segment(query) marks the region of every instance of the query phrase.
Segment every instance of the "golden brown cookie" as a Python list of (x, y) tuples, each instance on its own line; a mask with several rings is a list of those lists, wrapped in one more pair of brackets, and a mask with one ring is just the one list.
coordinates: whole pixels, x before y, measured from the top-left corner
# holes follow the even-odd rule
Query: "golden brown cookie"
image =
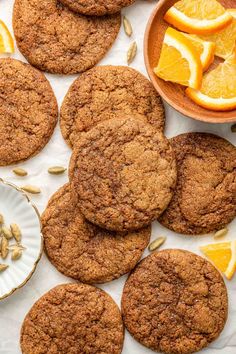
[(171, 139), (171, 144), (175, 152), (177, 161), (178, 179), (176, 189), (172, 200), (168, 207), (159, 220), (163, 225), (176, 232), (195, 235), (207, 233), (220, 229), (224, 227), (233, 220), (236, 215), (236, 148), (230, 143), (224, 139), (214, 135), (205, 133), (186, 133)]
[(75, 141), (79, 139), (82, 132), (86, 132), (97, 124), (103, 121), (114, 118), (122, 118), (129, 115), (139, 116), (146, 120), (160, 131), (163, 131), (165, 120), (164, 108), (160, 96), (158, 95), (150, 81), (137, 71), (131, 68), (123, 66), (100, 66), (94, 68), (83, 74), (75, 80), (64, 99), (61, 109), (60, 116), (60, 122), (62, 134), (69, 146), (73, 147)]
[(50, 200), (47, 207), (42, 216), (42, 231), (44, 238), (45, 250), (50, 260), (58, 270), (68, 276), (86, 283), (102, 283), (110, 281), (119, 277), (133, 269), (140, 259), (143, 252), (149, 242), (151, 234), (151, 227), (149, 226), (136, 232), (122, 233), (110, 232), (100, 228), (88, 222), (82, 215), (76, 203), (71, 194), (69, 184), (66, 184), (55, 193)]
[(14, 5), (13, 26), (17, 44), (21, 52), (31, 64), (37, 67), (41, 70), (59, 74), (70, 74), (82, 72), (92, 67), (103, 58), (115, 40), (120, 28), (120, 14), (101, 17), (89, 17), (77, 14), (71, 11), (56, 0), (16, 0)]
[(119, 119), (114, 118), (99, 124), (84, 135), (74, 149), (70, 163), (70, 179), (72, 183), (72, 193), (78, 197), (78, 205), (83, 215), (91, 222), (106, 229), (117, 231), (136, 230), (148, 225), (162, 213), (170, 201), (176, 181), (176, 165), (172, 149), (167, 139), (151, 125), (140, 119), (129, 118)]
[(109, 14), (114, 14), (118, 12), (124, 7), (131, 5), (136, 0), (81, 0), (60, 0), (64, 5), (68, 6), (71, 10), (82, 14), (87, 15), (101, 16)]
[(6, 59), (1, 58), (0, 61), (0, 157), (0, 166), (4, 166), (25, 160), (37, 154), (48, 142), (54, 130), (58, 116), (57, 102), (49, 82), (43, 74), (29, 65), (17, 60), (8, 58)]
[(57, 286), (41, 297), (33, 306), (27, 315), (23, 323), (21, 331), (21, 349), (23, 354), (41, 354), (45, 353), (64, 354), (92, 354), (96, 353), (113, 354), (120, 354), (122, 350), (124, 336), (123, 325), (121, 315), (118, 307), (110, 296), (102, 290), (92, 286), (80, 283), (75, 284), (66, 284)]
[(122, 300), (122, 312), (125, 325), (128, 330), (135, 339), (145, 346), (155, 351), (170, 354), (188, 354), (197, 352), (207, 346), (218, 337), (223, 329), (227, 319), (228, 307), (227, 291), (222, 277), (213, 265), (201, 257), (184, 250), (173, 249), (155, 252), (141, 261), (129, 277), (124, 288)]

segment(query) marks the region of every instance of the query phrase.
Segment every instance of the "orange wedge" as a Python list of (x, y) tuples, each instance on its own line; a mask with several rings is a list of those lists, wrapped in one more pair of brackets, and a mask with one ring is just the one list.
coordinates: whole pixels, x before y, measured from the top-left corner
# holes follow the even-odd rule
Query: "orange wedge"
[(235, 272), (236, 268), (236, 241), (228, 241), (230, 242), (226, 242), (211, 244), (204, 246), (200, 247), (200, 249), (207, 258), (212, 261), (212, 262), (220, 271), (224, 273), (226, 277), (230, 280), (233, 276)]
[(224, 28), (232, 21), (232, 17), (230, 13), (226, 11), (224, 7), (216, 0), (182, 0), (175, 3), (167, 12), (164, 17), (166, 21), (182, 31), (194, 34), (210, 34), (215, 33)]
[(201, 36), (202, 39), (208, 41), (214, 42), (216, 46), (215, 53), (215, 55), (224, 59), (225, 59), (230, 55), (231, 55), (235, 47), (236, 37), (236, 9), (228, 9), (227, 12), (229, 12), (233, 17), (233, 21), (225, 28), (219, 32), (211, 35), (205, 36)]
[(164, 38), (163, 44), (159, 61), (157, 66), (154, 70), (155, 74), (159, 77), (164, 80), (174, 82), (186, 86), (197, 89), (201, 86), (202, 74), (202, 67), (199, 55), (194, 47), (190, 41), (181, 33), (169, 27), (166, 32)]
[(187, 88), (186, 91), (187, 96), (191, 98), (194, 102), (203, 107), (211, 110), (218, 111), (228, 111), (236, 109), (236, 50), (225, 62), (220, 64), (214, 69), (203, 76), (202, 85), (200, 90), (195, 90), (191, 88)]
[(0, 20), (0, 53), (13, 53), (14, 51), (14, 42), (12, 37), (7, 27), (4, 23), (4, 22)]
[(205, 71), (207, 70), (214, 60), (215, 48), (216, 46), (214, 42), (208, 41), (203, 40), (196, 35), (191, 34), (187, 34), (183, 33), (186, 37), (189, 41), (190, 40), (192, 44), (195, 48), (198, 53), (199, 54), (203, 69)]

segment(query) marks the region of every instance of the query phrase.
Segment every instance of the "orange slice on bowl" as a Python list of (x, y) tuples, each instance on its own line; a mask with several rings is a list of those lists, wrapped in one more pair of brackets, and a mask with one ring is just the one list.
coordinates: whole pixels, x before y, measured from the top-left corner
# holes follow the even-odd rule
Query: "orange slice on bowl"
[(174, 82), (182, 85), (191, 87), (192, 88), (199, 89), (201, 85), (202, 75), (202, 67), (199, 55), (194, 47), (190, 41), (181, 33), (170, 27), (166, 31), (164, 38), (163, 45), (161, 51), (160, 58), (157, 66), (154, 70), (155, 74), (162, 79), (166, 81)]
[(211, 35), (199, 36), (204, 40), (214, 42), (216, 46), (215, 53), (215, 55), (224, 59), (225, 59), (230, 55), (231, 55), (235, 46), (236, 40), (236, 9), (228, 9), (227, 12), (229, 12), (233, 17), (233, 21), (225, 28), (217, 33)]
[(207, 70), (214, 60), (215, 48), (216, 46), (214, 42), (208, 41), (203, 40), (196, 35), (191, 34), (187, 34), (183, 33), (186, 37), (187, 39), (191, 41), (192, 44), (195, 48), (199, 54), (202, 65), (204, 71)]
[(227, 12), (228, 12), (233, 16), (231, 17), (236, 18), (236, 8), (231, 8), (229, 9), (228, 7)]
[(224, 7), (216, 0), (180, 0), (173, 5), (166, 13), (164, 17), (166, 21), (174, 26), (178, 29), (188, 33), (197, 34), (211, 34), (216, 32), (224, 28), (232, 21), (232, 17), (230, 13), (226, 11)]
[(0, 53), (13, 53), (14, 51), (14, 42), (12, 37), (7, 27), (4, 22), (0, 20)]
[(200, 247), (200, 249), (207, 258), (212, 261), (212, 262), (220, 271), (224, 273), (226, 277), (230, 280), (234, 274), (236, 269), (236, 241), (228, 241), (230, 242), (226, 242), (211, 244), (204, 246)]
[(189, 88), (186, 89), (186, 94), (196, 103), (204, 108), (216, 111), (228, 111), (236, 109), (236, 50), (225, 62), (220, 64), (214, 69), (207, 73), (203, 76), (202, 85), (200, 90), (196, 90)]

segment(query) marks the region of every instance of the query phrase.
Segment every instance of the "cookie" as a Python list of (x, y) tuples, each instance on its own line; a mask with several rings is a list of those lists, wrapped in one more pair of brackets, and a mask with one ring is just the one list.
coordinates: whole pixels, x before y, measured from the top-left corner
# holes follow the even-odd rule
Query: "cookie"
[(170, 201), (176, 181), (176, 165), (172, 149), (168, 141), (161, 133), (141, 119), (129, 118), (118, 119), (114, 118), (99, 124), (84, 135), (74, 149), (70, 163), (70, 179), (72, 183), (72, 192), (78, 199), (78, 206), (85, 217), (92, 223), (109, 230), (119, 231), (136, 230), (148, 225), (162, 213)]
[(5, 166), (25, 160), (37, 154), (48, 142), (53, 132), (57, 121), (58, 113), (57, 102), (49, 82), (43, 74), (29, 65), (17, 60), (8, 58), (0, 58), (0, 89), (1, 93), (0, 98), (0, 166)]
[(140, 116), (159, 130), (163, 132), (165, 119), (164, 108), (160, 97), (156, 92), (150, 81), (137, 71), (131, 68), (123, 66), (102, 66), (96, 67), (85, 73), (75, 80), (68, 92), (62, 104), (60, 115), (60, 122), (62, 134), (69, 146), (73, 147), (75, 141), (79, 139), (81, 133), (89, 130), (94, 127), (98, 123), (109, 119), (123, 117), (130, 114)]
[(135, 0), (115, 0), (117, 1), (111, 0), (60, 0), (64, 5), (68, 6), (71, 10), (82, 14), (87, 15), (101, 16), (109, 14), (114, 14), (118, 12), (124, 7), (128, 6), (134, 3)]
[(236, 148), (226, 140), (215, 135), (204, 133), (186, 133), (171, 139), (171, 143), (176, 155), (178, 175), (178, 180), (175, 192), (170, 204), (159, 220), (163, 225), (172, 230), (179, 233), (197, 235), (212, 232), (221, 229), (233, 220), (236, 215)]
[(68, 276), (86, 283), (102, 283), (110, 281), (119, 277), (133, 269), (140, 259), (143, 252), (149, 242), (151, 234), (151, 226), (135, 232), (123, 233), (110, 232), (100, 228), (88, 222), (81, 214), (74, 199), (72, 198), (69, 184), (66, 184), (56, 192), (50, 200), (46, 209), (42, 217), (42, 231), (44, 238), (45, 250), (50, 260), (60, 272)]
[(23, 323), (21, 331), (21, 346), (22, 354), (40, 354), (44, 353), (77, 354), (92, 354), (96, 353), (113, 354), (120, 354), (122, 350), (124, 336), (122, 319), (118, 307), (109, 295), (102, 290), (92, 286), (80, 283), (75, 284), (66, 284), (57, 286), (41, 297), (33, 306), (27, 315)]
[(60, 3), (56, 0), (16, 0), (14, 7), (13, 22), (14, 32), (18, 47), (21, 52), (31, 64), (44, 71), (60, 74), (70, 74), (82, 72), (92, 67), (103, 58), (115, 40), (120, 28), (120, 14), (101, 17), (88, 17), (74, 13)]
[(125, 325), (128, 330), (135, 339), (145, 346), (155, 351), (170, 354), (188, 354), (196, 352), (207, 346), (220, 335), (227, 319), (228, 307), (227, 291), (223, 280), (220, 274), (213, 265), (201, 257), (187, 251), (174, 249), (155, 252), (139, 263), (126, 282), (122, 298), (122, 312)]

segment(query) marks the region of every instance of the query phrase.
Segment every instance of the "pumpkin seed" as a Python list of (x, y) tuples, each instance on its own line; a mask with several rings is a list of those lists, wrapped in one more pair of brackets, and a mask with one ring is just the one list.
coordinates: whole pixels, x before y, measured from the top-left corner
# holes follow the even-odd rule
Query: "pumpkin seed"
[(0, 264), (0, 272), (1, 272), (7, 269), (9, 266), (5, 264)]
[(133, 32), (132, 26), (129, 20), (125, 15), (123, 18), (123, 24), (125, 32), (127, 36), (131, 37), (131, 36)]
[(234, 133), (236, 133), (236, 124), (233, 124), (231, 127), (231, 131)]
[(51, 167), (48, 169), (48, 173), (52, 174), (57, 175), (64, 173), (66, 170), (66, 168), (61, 166), (53, 166), (55, 167)]
[(226, 235), (228, 232), (228, 228), (224, 228), (218, 231), (214, 234), (214, 238), (216, 239), (226, 236)]
[(13, 260), (19, 260), (17, 259), (21, 258), (22, 254), (22, 250), (20, 249), (14, 249), (12, 253), (11, 258)]
[(40, 194), (41, 192), (40, 188), (39, 188), (35, 186), (29, 185), (27, 185), (20, 188), (26, 192), (33, 194)]
[(137, 43), (135, 42), (133, 42), (130, 46), (127, 53), (127, 62), (129, 66), (133, 61), (137, 53)]
[(21, 176), (22, 176), (22, 177), (27, 175), (29, 173), (27, 171), (21, 168), (16, 168), (14, 169), (13, 170), (13, 171), (16, 175)]
[(10, 227), (11, 228), (11, 232), (17, 242), (20, 242), (21, 240), (21, 231), (18, 225), (16, 224), (11, 224)]
[(2, 232), (6, 239), (10, 240), (13, 236), (13, 235), (10, 229), (4, 226), (2, 228)]
[(151, 252), (156, 250), (157, 249), (162, 245), (163, 245), (166, 240), (166, 237), (159, 237), (151, 243), (148, 248)]
[(5, 237), (2, 237), (1, 246), (1, 255), (4, 260), (7, 256), (9, 252), (8, 248), (9, 242)]

